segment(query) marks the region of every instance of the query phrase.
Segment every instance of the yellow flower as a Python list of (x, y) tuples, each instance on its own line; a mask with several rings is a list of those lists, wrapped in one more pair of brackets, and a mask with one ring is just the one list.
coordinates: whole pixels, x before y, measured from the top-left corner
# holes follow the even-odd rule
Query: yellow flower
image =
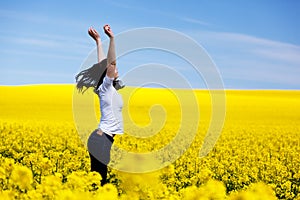
[(5, 190), (7, 191), (0, 191), (0, 199), (3, 200), (13, 200), (14, 198), (14, 192), (10, 190)]
[[(226, 189), (223, 183), (223, 182), (218, 181), (214, 180), (209, 180), (207, 183), (200, 187), (201, 196), (207, 196), (207, 199), (221, 200), (225, 199), (226, 195)], [(205, 199), (204, 197), (203, 199)]]
[(0, 179), (4, 180), (6, 177), (5, 169), (2, 167), (0, 167)]
[(236, 194), (234, 194), (230, 196), (230, 200), (275, 200), (277, 199), (273, 190), (267, 185), (263, 183), (256, 183), (252, 185), (245, 191), (242, 191)]
[(118, 194), (117, 190), (115, 186), (111, 184), (105, 184), (99, 191), (97, 194), (96, 198), (94, 199), (98, 199), (113, 200), (117, 200), (118, 198)]
[[(6, 97), (0, 99), (1, 114), (0, 127), (0, 199), (73, 199), (121, 199), (136, 200), (143, 199), (147, 200), (156, 199), (166, 200), (197, 199), (277, 199), (295, 199), (300, 200), (299, 174), (300, 168), (299, 122), (300, 110), (300, 91), (227, 91), (226, 121), (220, 137), (212, 150), (208, 155), (200, 159), (198, 155), (203, 141), (211, 123), (211, 115), (210, 110), (212, 102), (208, 91), (195, 91), (195, 96), (199, 98), (200, 118), (198, 133), (190, 147), (186, 150), (179, 148), (185, 140), (185, 136), (169, 151), (164, 151), (165, 155), (147, 161), (138, 155), (124, 164), (124, 154), (112, 150), (108, 179), (113, 185), (100, 186), (101, 177), (98, 173), (90, 172), (90, 161), (88, 152), (85, 146), (88, 137), (95, 125), (90, 115), (81, 117), (88, 120), (87, 126), (79, 126), (78, 136), (72, 115), (72, 86), (61, 86), (5, 87), (0, 87), (0, 93)], [(185, 134), (187, 139), (190, 134), (189, 127), (182, 126), (181, 120), (189, 116), (179, 112), (176, 98), (166, 98), (164, 90), (140, 89), (132, 102), (127, 100), (127, 96), (133, 92), (125, 89), (121, 91), (130, 109), (124, 119), (125, 135), (115, 137), (114, 146), (127, 151), (144, 153), (153, 152), (161, 149), (174, 139), (180, 128)], [(144, 169), (146, 165), (160, 166), (161, 162), (169, 165), (155, 174), (123, 174), (122, 170), (118, 170), (113, 166), (119, 166), (125, 169)], [(161, 102), (166, 111), (165, 115), (152, 108), (157, 99)], [(182, 152), (182, 156), (174, 162), (169, 161), (177, 152)], [(40, 119), (36, 121), (36, 113), (39, 113)], [(82, 103), (81, 109), (86, 110), (86, 106)], [(189, 124), (194, 128), (198, 124)], [(191, 106), (192, 111), (197, 108)], [(23, 168), (19, 165), (28, 166)]]
[(11, 175), (10, 180), (12, 183), (12, 184), (17, 186), (21, 189), (30, 189), (33, 182), (33, 178), (32, 171), (26, 167), (24, 166), (15, 166), (14, 170), (13, 170)]

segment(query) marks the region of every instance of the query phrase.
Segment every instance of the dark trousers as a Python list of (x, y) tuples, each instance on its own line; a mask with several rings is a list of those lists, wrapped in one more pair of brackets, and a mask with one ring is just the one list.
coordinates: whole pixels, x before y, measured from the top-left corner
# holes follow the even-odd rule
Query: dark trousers
[(102, 186), (107, 183), (107, 164), (109, 163), (110, 159), (110, 152), (114, 139), (110, 136), (104, 133), (102, 133), (102, 135), (97, 134), (98, 129), (94, 130), (96, 131), (93, 131), (88, 140), (88, 149), (90, 157), (91, 165), (91, 171), (94, 171), (99, 172), (102, 178), (101, 183)]

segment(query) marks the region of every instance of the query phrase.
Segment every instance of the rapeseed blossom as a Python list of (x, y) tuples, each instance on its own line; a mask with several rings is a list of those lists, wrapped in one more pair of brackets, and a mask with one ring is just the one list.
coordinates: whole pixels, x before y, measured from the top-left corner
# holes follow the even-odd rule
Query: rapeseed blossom
[[(198, 158), (200, 148), (209, 125), (210, 113), (210, 99), (207, 91), (197, 91), (195, 94), (198, 98), (201, 115), (196, 137), (188, 149), (184, 151), (181, 157), (160, 170), (149, 173), (132, 174), (109, 168), (108, 177), (109, 184), (100, 187), (101, 176), (95, 172), (90, 172), (89, 155), (85, 146), (84, 137), (77, 130), (73, 122), (71, 99), (72, 87), (65, 86), (55, 89), (55, 93), (51, 92), (54, 86), (42, 86), (33, 88), (14, 88), (5, 93), (4, 89), (0, 87), (6, 98), (0, 98), (0, 199), (67, 199), (131, 199), (159, 199), (163, 200), (200, 199), (227, 199), (231, 200), (244, 199), (300, 199), (300, 144), (299, 135), (300, 131), (299, 122), (300, 110), (299, 91), (227, 91), (227, 110), (226, 121), (221, 135), (212, 151), (204, 158)], [(128, 101), (132, 117), (138, 126), (125, 117), (125, 133), (122, 137), (116, 135), (114, 145), (132, 152), (150, 152), (159, 150), (172, 140), (180, 127), (180, 112), (177, 107), (179, 100), (173, 98), (167, 99), (165, 93), (162, 100), (158, 94), (156, 101), (162, 101), (164, 116), (159, 109), (148, 112), (154, 100), (149, 97)], [(118, 164), (118, 159), (122, 156), (112, 151), (112, 164)], [(155, 134), (148, 139), (131, 136), (139, 130), (142, 136)], [(89, 134), (92, 129), (79, 126), (80, 130)], [(137, 158), (133, 164), (140, 163), (143, 168), (141, 161)], [(171, 156), (172, 152), (166, 152), (166, 157)], [(142, 97), (149, 95), (147, 89)], [(125, 90), (121, 92), (130, 94), (130, 91)], [(160, 90), (154, 93), (164, 92)]]
[(10, 179), (12, 185), (16, 186), (22, 190), (30, 189), (33, 182), (33, 178), (32, 171), (26, 167), (24, 166), (17, 166), (19, 165), (15, 166), (11, 174)]

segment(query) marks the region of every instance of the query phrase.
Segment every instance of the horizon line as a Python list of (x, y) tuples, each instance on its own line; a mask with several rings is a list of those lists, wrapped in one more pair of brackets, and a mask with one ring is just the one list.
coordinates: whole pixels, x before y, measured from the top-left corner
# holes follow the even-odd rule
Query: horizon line
[[(133, 86), (129, 85), (124, 87), (132, 88), (136, 88), (155, 89), (168, 89), (187, 90), (259, 90), (264, 91), (262, 90), (277, 91), (299, 91), (300, 89), (286, 88), (285, 89), (281, 88), (225, 88), (225, 87), (222, 89), (204, 88), (187, 88), (169, 87), (145, 87)], [(0, 84), (0, 87), (16, 87), (35, 86), (44, 86), (48, 85), (52, 86), (65, 85), (70, 85), (68, 86), (74, 85), (75, 87), (75, 83), (35, 83), (33, 84), (24, 84), (8, 85), (4, 85)]]

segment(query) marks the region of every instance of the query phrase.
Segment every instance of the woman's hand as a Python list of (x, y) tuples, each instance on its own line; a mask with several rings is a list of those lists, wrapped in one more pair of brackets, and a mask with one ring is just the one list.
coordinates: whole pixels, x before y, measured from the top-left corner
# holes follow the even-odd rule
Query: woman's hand
[(97, 44), (101, 42), (100, 36), (98, 32), (92, 27), (91, 26), (88, 30), (88, 34), (95, 40)]
[(105, 24), (103, 28), (105, 33), (105, 35), (106, 33), (109, 38), (113, 38), (114, 36), (114, 35), (110, 27), (110, 25), (106, 24), (106, 26)]

